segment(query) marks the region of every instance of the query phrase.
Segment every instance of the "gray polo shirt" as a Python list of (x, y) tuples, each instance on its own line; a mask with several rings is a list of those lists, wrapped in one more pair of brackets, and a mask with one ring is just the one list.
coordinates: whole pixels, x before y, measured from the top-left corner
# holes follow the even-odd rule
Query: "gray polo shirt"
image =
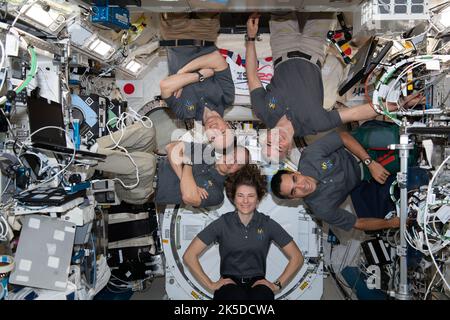
[[(219, 205), (224, 200), (223, 190), (226, 177), (222, 175), (215, 169), (214, 158), (214, 149), (209, 145), (203, 145), (192, 143), (186, 143), (185, 151), (187, 155), (190, 153), (192, 162), (194, 163), (192, 167), (194, 179), (198, 186), (205, 189), (208, 193), (208, 199), (202, 199), (199, 207), (207, 207)], [(180, 186), (180, 181), (167, 159), (163, 159), (158, 164), (158, 182), (155, 197), (155, 203), (160, 204), (182, 204), (182, 196)], [(194, 148), (199, 148), (206, 157), (201, 157), (198, 152), (194, 152)]]
[(342, 124), (340, 117), (336, 109), (329, 112), (323, 109), (323, 86), (321, 74), (317, 66), (303, 59), (290, 59), (276, 66), (271, 83), (264, 89), (263, 87), (252, 90), (250, 94), (252, 107), (257, 117), (269, 128), (273, 128), (284, 115), (291, 121), (295, 131), (295, 136), (302, 137), (306, 135), (314, 134), (338, 127)]
[[(164, 100), (167, 104), (174, 112), (178, 119), (189, 119), (202, 120), (205, 106), (223, 116), (225, 109), (233, 104), (235, 95), (235, 90), (229, 66), (227, 69), (215, 73), (213, 77), (208, 78), (203, 81), (190, 84), (184, 87), (180, 98), (177, 98), (173, 95)], [(208, 54), (217, 50), (216, 46), (204, 47), (187, 46), (183, 47), (168, 48), (168, 55), (169, 75), (174, 74), (185, 65), (192, 60), (203, 55)]]
[(304, 198), (304, 202), (309, 206), (313, 214), (318, 218), (347, 231), (353, 227), (356, 221), (356, 216), (346, 210), (339, 208), (353, 189), (361, 182), (361, 170), (356, 160), (344, 147), (342, 140), (337, 132), (331, 132), (305, 149), (301, 156), (298, 167), (298, 171), (304, 175), (314, 177), (318, 182), (317, 189), (310, 195)]
[(266, 215), (256, 211), (248, 225), (246, 227), (239, 219), (238, 213), (235, 211), (224, 214), (201, 231), (197, 236), (201, 241), (208, 245), (214, 242), (218, 242), (221, 261), (220, 266), (220, 274), (239, 277), (246, 277), (265, 276), (266, 270), (266, 258), (272, 241), (282, 248), (292, 241), (293, 239), (279, 224)]

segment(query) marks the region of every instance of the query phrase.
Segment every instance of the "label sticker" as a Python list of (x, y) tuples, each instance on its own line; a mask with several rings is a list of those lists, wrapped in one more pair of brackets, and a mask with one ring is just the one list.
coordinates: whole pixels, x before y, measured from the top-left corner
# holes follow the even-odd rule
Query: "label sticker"
[(119, 250), (118, 254), (119, 252), (119, 264), (122, 264), (123, 262), (123, 257), (122, 250)]
[(55, 281), (54, 285), (56, 286), (54, 287), (66, 288), (67, 284), (65, 283), (67, 282)]
[(57, 245), (52, 243), (48, 243), (46, 244), (47, 248), (47, 251), (49, 256), (51, 256), (55, 255), (57, 246), (55, 246)]
[(28, 227), (36, 229), (39, 229), (40, 227), (40, 220), (35, 218), (30, 218), (28, 225)]
[(440, 69), (440, 61), (438, 60), (428, 60), (430, 61), (426, 61), (426, 69), (429, 70), (434, 70), (439, 71)]
[(27, 271), (27, 272), (31, 270), (32, 262), (31, 260), (21, 259), (19, 263), (19, 270), (23, 271)]
[(16, 277), (16, 281), (23, 282), (27, 282), (29, 281), (29, 277), (27, 276), (19, 275)]
[(55, 230), (54, 233), (53, 237), (55, 240), (64, 241), (65, 236), (65, 232), (60, 230)]
[(450, 219), (450, 206), (446, 205), (444, 206), (442, 206), (436, 213), (436, 214), (441, 222), (444, 224), (446, 224)]
[(65, 227), (64, 230), (66, 232), (74, 233), (75, 231), (75, 227)]
[(48, 266), (51, 268), (57, 269), (59, 266), (60, 259), (58, 257), (50, 256), (48, 259)]

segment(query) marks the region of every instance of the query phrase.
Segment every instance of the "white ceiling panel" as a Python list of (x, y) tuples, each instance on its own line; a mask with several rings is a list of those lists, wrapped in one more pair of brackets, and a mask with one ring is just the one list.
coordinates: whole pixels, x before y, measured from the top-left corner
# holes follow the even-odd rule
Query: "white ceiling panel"
[(364, 1), (362, 0), (323, 0), (305, 0), (303, 6), (303, 11), (313, 12), (317, 12), (342, 11), (350, 12), (357, 8), (358, 4)]
[(158, 0), (142, 0), (142, 7), (128, 8), (132, 11), (139, 11), (162, 12), (188, 12), (192, 10), (186, 0), (164, 0), (166, 1)]
[(247, 11), (256, 11), (254, 10), (262, 11), (285, 10), (295, 10), (301, 8), (303, 4), (304, 0), (188, 0), (190, 6), (193, 11), (202, 10), (213, 10), (236, 11), (240, 12)]
[(237, 12), (242, 12), (255, 11), (264, 12), (284, 10), (311, 11), (352, 11), (361, 0), (142, 0), (142, 8), (134, 8), (134, 10), (141, 10), (155, 12), (212, 11)]

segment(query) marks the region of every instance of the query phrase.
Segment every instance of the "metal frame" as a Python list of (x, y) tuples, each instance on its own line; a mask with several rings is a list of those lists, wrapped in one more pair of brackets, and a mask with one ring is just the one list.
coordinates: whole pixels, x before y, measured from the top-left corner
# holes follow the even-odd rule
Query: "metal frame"
[(409, 135), (406, 130), (406, 118), (404, 118), (403, 124), (400, 128), (400, 144), (389, 145), (389, 149), (395, 150), (399, 150), (400, 158), (400, 170), (397, 174), (398, 185), (400, 189), (400, 243), (397, 247), (397, 254), (400, 258), (400, 279), (399, 286), (395, 295), (398, 300), (410, 300), (410, 290), (407, 275), (407, 243), (405, 235), (408, 212), (407, 184), (408, 178), (408, 164), (409, 150), (413, 149), (413, 144), (409, 144)]

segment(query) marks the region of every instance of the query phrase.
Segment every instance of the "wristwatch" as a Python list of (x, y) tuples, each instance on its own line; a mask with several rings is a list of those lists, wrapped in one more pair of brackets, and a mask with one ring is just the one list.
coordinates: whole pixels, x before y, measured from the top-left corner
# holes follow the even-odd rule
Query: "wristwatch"
[(199, 78), (199, 82), (203, 82), (205, 79), (204, 75), (199, 72), (200, 71), (194, 71), (198, 74)]
[(280, 281), (278, 280), (274, 282), (274, 286), (275, 284), (279, 289), (280, 291), (282, 288), (282, 286)]
[(249, 37), (247, 33), (245, 36), (245, 41), (255, 41), (256, 39), (256, 37)]
[(364, 159), (363, 162), (366, 166), (369, 166), (373, 161), (373, 159), (369, 157), (369, 158)]
[(182, 158), (182, 164), (186, 165), (193, 166), (193, 163), (191, 158), (184, 156)]

